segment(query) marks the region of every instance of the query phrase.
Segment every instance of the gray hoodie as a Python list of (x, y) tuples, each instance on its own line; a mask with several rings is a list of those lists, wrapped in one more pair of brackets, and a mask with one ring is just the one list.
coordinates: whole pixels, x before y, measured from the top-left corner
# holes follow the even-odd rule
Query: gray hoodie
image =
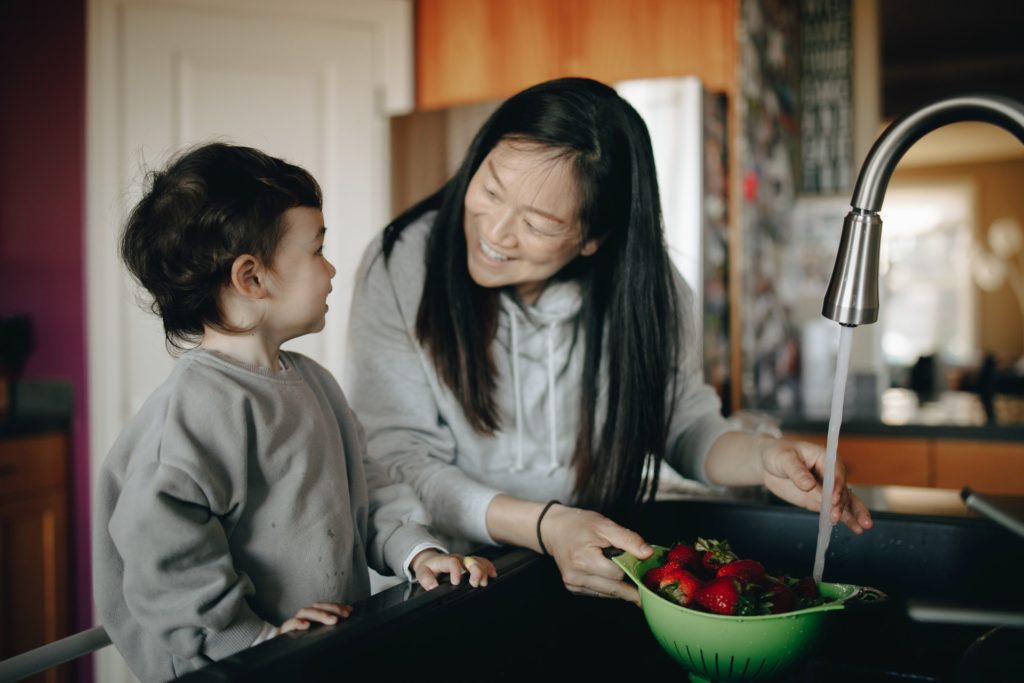
[[(436, 213), (428, 213), (405, 229), (386, 264), (379, 237), (366, 249), (358, 275), (351, 311), (346, 384), (353, 407), (367, 431), (369, 456), (384, 465), (393, 479), (411, 484), (427, 507), (436, 531), (449, 536), (453, 542), (493, 543), (485, 524), (486, 509), (495, 495), (503, 492), (526, 500), (572, 502), (575, 474), (571, 467), (578, 426), (584, 344), (579, 340), (573, 346), (573, 321), (582, 301), (577, 282), (551, 282), (534, 305), (524, 306), (503, 292), (493, 353), (497, 371), (496, 398), (501, 428), (494, 436), (475, 432), (454, 395), (441, 381), (425, 349), (416, 341), (415, 326), (426, 270), (425, 261), (426, 241)], [(706, 482), (704, 460), (713, 441), (730, 428), (720, 413), (720, 402), (713, 389), (704, 383), (694, 358), (686, 357), (680, 364), (674, 411), (670, 426), (667, 462), (683, 475)], [(681, 277), (676, 278), (683, 302), (692, 298)], [(598, 416), (605, 414), (600, 402), (605, 392), (599, 389)]]

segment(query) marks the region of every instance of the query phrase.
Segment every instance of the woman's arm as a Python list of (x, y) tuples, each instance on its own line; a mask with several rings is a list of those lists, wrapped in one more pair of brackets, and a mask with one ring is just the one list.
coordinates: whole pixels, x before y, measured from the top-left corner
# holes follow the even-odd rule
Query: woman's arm
[[(369, 247), (357, 276), (350, 315), (345, 388), (352, 407), (366, 431), (368, 458), (379, 464), (390, 479), (411, 486), (426, 508), (433, 528), (445, 534), (479, 543), (494, 543), (488, 533), (485, 519), (488, 506), (498, 491), (469, 477), (455, 464), (456, 448), (454, 436), (441, 418), (435, 391), (439, 390), (429, 379), (424, 359), (404, 317), (398, 295), (391, 280), (377, 241)], [(416, 279), (419, 274), (402, 270), (396, 277)]]
[[(820, 510), (826, 454), (824, 449), (817, 445), (744, 432), (728, 432), (723, 434), (712, 444), (705, 461), (706, 478), (714, 484), (726, 486), (763, 485), (776, 495), (792, 504), (812, 510)], [(846, 486), (846, 469), (840, 458), (836, 459), (832, 519), (833, 523), (843, 522), (853, 533), (859, 534), (873, 525), (867, 506)]]
[(572, 592), (589, 596), (625, 599), (639, 605), (639, 593), (634, 586), (623, 581), (624, 573), (603, 555), (603, 549), (610, 547), (618, 548), (644, 559), (653, 552), (640, 535), (595, 512), (558, 504), (551, 506), (540, 520), (546, 504), (523, 500), (502, 494), (493, 499), (487, 511), (487, 523), (490, 534), (497, 542), (529, 548), (542, 553), (541, 542), (557, 564), (566, 588)]

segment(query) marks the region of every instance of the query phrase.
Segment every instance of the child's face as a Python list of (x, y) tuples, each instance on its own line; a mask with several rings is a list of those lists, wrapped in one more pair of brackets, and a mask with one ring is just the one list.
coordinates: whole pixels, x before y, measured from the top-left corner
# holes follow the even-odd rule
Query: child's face
[(578, 255), (590, 255), (596, 250), (597, 242), (581, 243), (582, 230), (578, 215), (577, 190), (574, 171), (571, 164), (545, 147), (532, 143), (502, 141), (492, 149), (472, 178), (466, 193), (464, 226), (469, 274), (478, 285), (485, 287), (515, 287), (523, 300), (530, 304), (536, 299), (549, 279)]
[(323, 245), (326, 230), (322, 211), (307, 207), (295, 207), (282, 214), (284, 232), (273, 257), (267, 285), (271, 295), (263, 324), (282, 342), (308, 333), (317, 332), (323, 329), (328, 308), (326, 300), (332, 289), (331, 281), (337, 270), (323, 255)]

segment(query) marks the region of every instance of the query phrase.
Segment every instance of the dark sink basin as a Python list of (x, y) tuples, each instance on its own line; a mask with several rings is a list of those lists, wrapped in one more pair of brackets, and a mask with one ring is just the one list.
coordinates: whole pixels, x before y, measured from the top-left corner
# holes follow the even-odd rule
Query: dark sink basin
[[(858, 537), (838, 525), (833, 531), (826, 559), (824, 580), (875, 586), (890, 594), (895, 600), (920, 599), (1024, 609), (1024, 583), (1007, 579), (1020, 573), (1024, 558), (1024, 541), (988, 521), (981, 519), (874, 513), (875, 528)], [(677, 539), (692, 540), (698, 535), (728, 539), (739, 556), (760, 558), (769, 568), (806, 576), (812, 572), (817, 531), (817, 515), (787, 506), (775, 505), (763, 506), (722, 502), (662, 502), (639, 523), (649, 541), (666, 545)]]
[[(500, 578), (483, 591), (445, 585), (429, 593), (404, 585), (385, 591), (358, 605), (354, 618), (336, 627), (283, 636), (186, 677), (188, 681), (339, 680), (351, 674), (371, 674), (381, 681), (408, 677), (515, 680), (566, 676), (573, 680), (685, 680), (682, 670), (656, 645), (638, 608), (620, 601), (576, 597), (565, 591), (552, 561), (527, 551), (496, 548), (486, 551), (498, 566)], [(887, 592), (892, 599), (880, 608), (841, 614), (816, 655), (786, 681), (975, 681), (960, 671), (964, 654), (989, 626), (917, 622), (906, 616), (908, 600), (942, 600), (966, 606), (1024, 610), (1024, 584), (1018, 579), (1024, 558), (1024, 542), (986, 520), (879, 514), (873, 531), (858, 538), (841, 528), (834, 531), (825, 571), (826, 580), (872, 585)], [(635, 523), (649, 541), (662, 544), (699, 535), (729, 539), (739, 554), (761, 559), (772, 570), (809, 575), (813, 561), (818, 516), (789, 506), (683, 501), (657, 504)], [(1023, 630), (1001, 637), (1004, 653), (1024, 650)]]

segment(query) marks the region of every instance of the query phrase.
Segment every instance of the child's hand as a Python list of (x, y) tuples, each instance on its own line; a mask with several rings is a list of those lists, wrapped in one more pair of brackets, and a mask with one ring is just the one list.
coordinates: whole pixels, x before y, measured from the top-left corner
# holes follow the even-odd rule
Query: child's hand
[(328, 625), (336, 624), (339, 619), (345, 619), (349, 617), (352, 611), (352, 606), (335, 603), (328, 603), (316, 602), (311, 606), (300, 609), (293, 618), (289, 619), (282, 624), (279, 630), (280, 634), (292, 631), (303, 631), (308, 629), (313, 622)]
[(458, 585), (461, 581), (461, 575), (464, 570), (468, 570), (470, 586), (487, 586), (488, 578), (496, 577), (497, 573), (493, 564), (485, 558), (476, 556), (463, 556), (455, 554), (444, 554), (434, 549), (428, 549), (416, 554), (411, 563), (411, 568), (421, 586), (428, 591), (438, 587), (438, 574), (449, 573), (452, 585)]

